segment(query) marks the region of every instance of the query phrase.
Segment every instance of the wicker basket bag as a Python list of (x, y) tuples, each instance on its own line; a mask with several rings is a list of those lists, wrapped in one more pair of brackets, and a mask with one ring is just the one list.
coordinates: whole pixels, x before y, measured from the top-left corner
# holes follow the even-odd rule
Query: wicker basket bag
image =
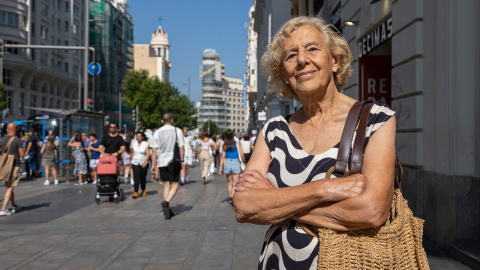
[[(337, 231), (325, 228), (315, 228), (304, 224), (305, 231), (318, 237), (320, 244), (317, 269), (424, 269), (429, 269), (427, 257), (422, 245), (423, 227), (424, 220), (414, 217), (408, 205), (401, 192), (400, 185), (400, 180), (402, 173), (401, 166), (397, 159), (398, 176), (393, 180), (395, 184), (395, 190), (391, 206), (390, 215), (386, 223), (382, 227), (350, 231)], [(343, 133), (336, 164), (327, 173), (327, 178), (335, 171), (347, 176), (351, 174), (360, 173), (363, 159), (363, 150), (368, 116), (373, 103), (367, 101), (356, 103), (349, 112)], [(357, 134), (353, 145), (351, 157), (351, 170), (347, 172), (348, 157), (353, 135), (358, 122)]]

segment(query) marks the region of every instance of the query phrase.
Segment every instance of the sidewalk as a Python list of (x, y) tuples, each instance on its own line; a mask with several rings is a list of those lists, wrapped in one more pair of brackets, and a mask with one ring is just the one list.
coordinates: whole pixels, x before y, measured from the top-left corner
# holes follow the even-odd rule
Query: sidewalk
[[(228, 204), (225, 177), (216, 175), (211, 177), (207, 185), (201, 184), (199, 167), (195, 166), (191, 171), (191, 184), (180, 187), (178, 193), (170, 205), (176, 215), (170, 220), (164, 220), (161, 206), (163, 186), (156, 182), (147, 183), (147, 197), (132, 199), (133, 188), (128, 184), (122, 184), (126, 197), (125, 201), (115, 204), (102, 197), (104, 202), (98, 206), (95, 202), (96, 187), (92, 184), (77, 186), (62, 179), (59, 185), (42, 186), (44, 180), (23, 181), (15, 191), (17, 202), (21, 207), (20, 211), (14, 215), (0, 217), (0, 269), (243, 269), (255, 269), (267, 227), (249, 224), (240, 224), (235, 221), (233, 207)], [(431, 269), (470, 269), (451, 258), (444, 252), (429, 244), (427, 248)], [(3, 195), (4, 188), (0, 189)]]

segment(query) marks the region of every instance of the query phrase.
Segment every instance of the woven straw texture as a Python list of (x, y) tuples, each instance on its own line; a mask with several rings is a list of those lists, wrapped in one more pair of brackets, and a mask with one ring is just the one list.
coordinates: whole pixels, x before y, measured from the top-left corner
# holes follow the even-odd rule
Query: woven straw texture
[(423, 226), (424, 220), (414, 217), (412, 212), (408, 207), (408, 203), (403, 197), (401, 192), (397, 188), (394, 195), (389, 220), (391, 221), (389, 225), (385, 225), (379, 228), (372, 228), (353, 231), (341, 232), (323, 228), (318, 228), (318, 232), (320, 244), (318, 269), (420, 269), (429, 269), (427, 258), (422, 245)]

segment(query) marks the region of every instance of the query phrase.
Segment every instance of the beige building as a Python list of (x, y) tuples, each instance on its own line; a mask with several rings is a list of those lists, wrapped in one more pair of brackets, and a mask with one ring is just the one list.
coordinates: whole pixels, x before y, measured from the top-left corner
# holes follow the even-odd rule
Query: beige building
[(171, 67), (171, 64), (169, 56), (169, 46), (168, 35), (160, 25), (152, 35), (151, 44), (134, 44), (134, 70), (139, 70), (143, 69), (149, 71), (150, 76), (157, 76), (159, 80), (165, 82), (169, 82), (169, 71)]
[(229, 77), (225, 75), (225, 69), (224, 64), (220, 62), (220, 55), (213, 49), (206, 49), (203, 53), (203, 59), (201, 69), (202, 89), (203, 93), (198, 112), (198, 120), (200, 128), (209, 120), (214, 121), (221, 130), (231, 129), (238, 133), (246, 131), (248, 127), (247, 109), (243, 105), (243, 81), (239, 78)]

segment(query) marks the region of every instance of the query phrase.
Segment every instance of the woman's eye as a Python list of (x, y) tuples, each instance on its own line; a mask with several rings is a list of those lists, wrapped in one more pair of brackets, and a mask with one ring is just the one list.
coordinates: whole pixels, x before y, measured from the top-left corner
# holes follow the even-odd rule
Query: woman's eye
[(288, 60), (292, 59), (295, 55), (296, 54), (291, 54), (289, 55), (288, 55), (286, 59)]

